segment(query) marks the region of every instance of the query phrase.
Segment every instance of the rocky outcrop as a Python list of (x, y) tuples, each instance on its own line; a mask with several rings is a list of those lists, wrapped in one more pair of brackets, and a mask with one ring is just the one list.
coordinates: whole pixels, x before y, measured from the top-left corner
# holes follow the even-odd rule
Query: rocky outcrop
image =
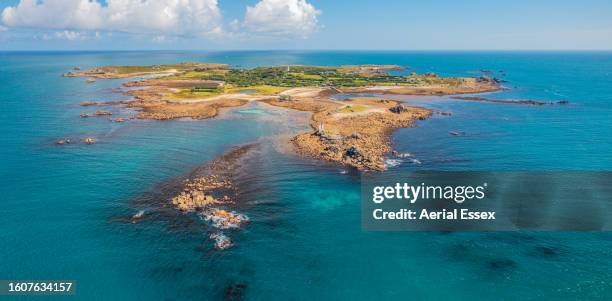
[(408, 108), (407, 108), (403, 105), (399, 104), (390, 108), (389, 109), (390, 112), (398, 114), (406, 112), (408, 112)]
[(80, 141), (88, 144), (93, 144), (97, 142), (97, 139), (90, 137), (86, 137), (88, 138), (84, 138), (80, 139)]
[(345, 156), (349, 157), (356, 160), (359, 160), (363, 158), (363, 156), (361, 152), (357, 147), (353, 146), (350, 146), (345, 152)]
[[(384, 154), (392, 150), (389, 139), (390, 134), (394, 129), (411, 126), (417, 120), (426, 118), (432, 114), (430, 110), (406, 106), (396, 101), (378, 98), (355, 98), (322, 110), (314, 112), (312, 126), (316, 129), (311, 132), (298, 135), (292, 140), (299, 154), (320, 159), (336, 162), (366, 170), (385, 170)], [(338, 115), (334, 114), (339, 106), (343, 106), (347, 102), (358, 105), (366, 109), (360, 112)], [(399, 106), (399, 113), (393, 113), (391, 109)]]
[(186, 183), (183, 191), (178, 195), (171, 199), (171, 203), (179, 209), (183, 211), (193, 211), (206, 208), (212, 205), (222, 204), (229, 199), (226, 195), (220, 201), (211, 194), (216, 189), (223, 188), (227, 188), (231, 187), (231, 182), (226, 179), (221, 179), (217, 176), (204, 176), (206, 177), (201, 177), (191, 180)]
[(206, 195), (203, 191), (190, 191), (186, 192), (183, 192), (173, 198), (171, 202), (179, 209), (183, 211), (194, 211), (200, 208), (204, 208), (210, 205), (222, 203), (210, 195)]
[(112, 112), (106, 111), (97, 111), (94, 113), (86, 113), (80, 114), (80, 117), (85, 118), (90, 117), (105, 116), (109, 116), (113, 114)]

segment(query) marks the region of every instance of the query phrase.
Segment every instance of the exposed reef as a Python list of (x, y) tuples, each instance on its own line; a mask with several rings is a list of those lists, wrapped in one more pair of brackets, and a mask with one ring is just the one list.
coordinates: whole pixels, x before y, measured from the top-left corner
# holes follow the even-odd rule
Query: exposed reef
[(90, 117), (107, 116), (113, 115), (112, 114), (112, 112), (106, 111), (97, 111), (94, 113), (86, 113), (80, 114), (80, 117), (85, 118)]
[(233, 186), (230, 181), (226, 179), (222, 179), (215, 175), (209, 175), (189, 180), (185, 185), (184, 191), (171, 199), (171, 203), (179, 209), (183, 211), (194, 211), (198, 209), (203, 209), (212, 205), (218, 205), (231, 200), (226, 194), (223, 197), (220, 201), (211, 194), (217, 190), (222, 189), (229, 189)]
[(569, 101), (565, 100), (555, 101), (548, 101), (526, 100), (503, 100), (480, 97), (471, 96), (467, 97), (459, 96), (454, 96), (450, 98), (467, 101), (486, 102), (494, 103), (509, 104), (513, 104), (536, 105), (551, 105), (555, 104), (564, 105), (569, 104)]
[(232, 247), (233, 243), (223, 230), (239, 229), (245, 224), (249, 222), (249, 218), (245, 215), (230, 209), (235, 207), (237, 200), (237, 189), (233, 183), (233, 178), (240, 165), (247, 155), (256, 149), (257, 144), (250, 144), (236, 148), (212, 161), (196, 171), (183, 183), (181, 191), (170, 198), (170, 203), (179, 210), (186, 213), (192, 212), (197, 214), (200, 218), (216, 230), (209, 237), (214, 243), (216, 249), (223, 250)]

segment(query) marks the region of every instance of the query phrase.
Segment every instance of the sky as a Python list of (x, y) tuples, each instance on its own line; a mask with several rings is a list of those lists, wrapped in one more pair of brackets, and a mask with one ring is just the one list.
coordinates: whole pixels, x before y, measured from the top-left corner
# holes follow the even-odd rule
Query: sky
[(0, 0), (0, 50), (141, 50), (145, 49), (192, 50), (324, 49), (371, 50), (612, 50), (612, 1), (606, 0), (569, 1), (565, 0), (509, 1), (441, 0), (419, 1), (411, 0), (138, 0)]

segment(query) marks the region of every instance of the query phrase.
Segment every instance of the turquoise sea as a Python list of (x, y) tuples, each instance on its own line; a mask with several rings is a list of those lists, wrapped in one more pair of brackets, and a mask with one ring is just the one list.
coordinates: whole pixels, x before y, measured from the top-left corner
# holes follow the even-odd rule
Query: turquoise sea
[[(384, 299), (441, 300), (612, 300), (612, 234), (604, 232), (486, 232), (462, 233), (404, 232), (362, 232), (360, 219), (359, 172), (326, 163), (300, 159), (277, 150), (267, 137), (302, 131), (304, 124), (287, 122), (288, 113), (257, 106), (236, 109), (223, 118), (210, 120), (136, 121), (114, 123), (105, 118), (80, 118), (78, 114), (92, 110), (78, 105), (85, 100), (103, 101), (128, 99), (112, 89), (120, 86), (121, 79), (86, 83), (83, 78), (65, 78), (60, 75), (77, 66), (84, 68), (106, 65), (139, 65), (193, 61), (226, 63), (245, 68), (263, 65), (299, 64), (318, 65), (369, 64), (396, 64), (410, 67), (412, 71), (452, 75), (479, 75), (485, 69), (504, 79), (509, 90), (486, 95), (498, 99), (568, 100), (569, 105), (531, 106), (468, 102), (442, 97), (397, 97), (407, 102), (453, 113), (419, 122), (418, 127), (399, 130), (392, 136), (396, 150), (411, 153), (422, 163), (400, 162), (397, 169), (519, 171), (612, 170), (612, 52), (353, 52), (247, 51), (243, 52), (0, 52), (0, 279), (76, 279), (77, 295), (60, 299), (93, 300), (220, 300), (240, 297), (245, 300), (361, 300)], [(191, 171), (236, 146), (256, 141), (264, 146), (261, 154), (252, 158), (238, 184), (241, 188), (239, 211), (249, 216), (252, 223), (230, 234), (236, 246), (224, 251), (215, 251), (208, 237), (210, 229), (191, 216), (154, 213), (165, 200), (164, 189), (188, 175)], [(99, 143), (56, 146), (55, 140), (65, 138), (96, 137)], [(128, 218), (143, 208), (150, 217), (139, 223), (130, 223)], [(110, 108), (117, 116), (132, 116), (133, 110)], [(449, 131), (464, 131), (464, 136), (449, 135)]]

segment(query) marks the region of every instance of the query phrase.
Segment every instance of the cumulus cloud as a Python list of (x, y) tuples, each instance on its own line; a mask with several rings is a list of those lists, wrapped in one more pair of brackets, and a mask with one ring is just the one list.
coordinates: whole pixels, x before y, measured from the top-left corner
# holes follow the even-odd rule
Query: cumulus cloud
[(167, 37), (162, 35), (161, 36), (157, 36), (153, 38), (152, 37), (152, 41), (158, 43), (162, 43), (168, 41)]
[(55, 37), (59, 39), (65, 39), (71, 41), (82, 39), (83, 39), (87, 38), (79, 32), (75, 31), (71, 31), (65, 30), (63, 31), (57, 32), (55, 33)]
[(100, 32), (79, 31), (65, 30), (60, 31), (54, 31), (34, 34), (33, 39), (46, 40), (62, 40), (72, 41), (95, 40), (100, 40), (101, 36)]
[(104, 5), (98, 0), (21, 0), (16, 6), (8, 7), (3, 10), (1, 18), (3, 25), (10, 27), (39, 28), (47, 29), (119, 31), (130, 33), (157, 34), (187, 36), (203, 36), (221, 33), (222, 16), (216, 0), (107, 0)]
[(318, 29), (318, 16), (322, 13), (306, 0), (262, 0), (252, 7), (248, 5), (243, 25), (248, 31), (257, 33), (281, 36), (297, 36), (306, 37)]

